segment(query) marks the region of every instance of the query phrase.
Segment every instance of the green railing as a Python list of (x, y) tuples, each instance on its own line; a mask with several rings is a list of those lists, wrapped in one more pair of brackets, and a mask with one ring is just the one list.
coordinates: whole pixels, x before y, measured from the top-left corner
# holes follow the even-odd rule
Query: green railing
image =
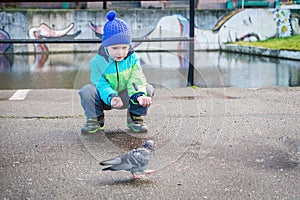
[(270, 7), (270, 2), (265, 0), (238, 0), (238, 8), (247, 7)]

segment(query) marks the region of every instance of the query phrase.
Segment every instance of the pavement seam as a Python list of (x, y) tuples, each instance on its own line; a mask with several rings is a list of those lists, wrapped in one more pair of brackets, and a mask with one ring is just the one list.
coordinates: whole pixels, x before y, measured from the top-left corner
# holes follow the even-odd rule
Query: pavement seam
[(78, 115), (74, 116), (0, 116), (1, 119), (59, 119), (74, 118), (79, 118), (84, 116), (82, 115)]

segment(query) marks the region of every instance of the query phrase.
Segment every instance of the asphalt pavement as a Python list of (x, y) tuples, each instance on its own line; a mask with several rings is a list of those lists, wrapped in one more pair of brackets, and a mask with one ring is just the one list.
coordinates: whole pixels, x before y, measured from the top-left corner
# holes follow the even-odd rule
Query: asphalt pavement
[[(132, 133), (126, 126), (126, 110), (113, 110), (105, 113), (105, 131), (90, 135), (81, 135), (80, 128), (85, 122), (77, 90), (69, 89), (47, 89), (22, 91), (10, 90), (0, 90), (0, 125), (1, 129), (0, 176), (1, 180), (0, 199), (145, 199), (293, 199), (300, 199), (300, 94), (300, 87), (285, 88), (284, 87), (258, 89), (224, 88), (157, 88), (153, 101), (146, 118), (149, 129), (148, 133), (142, 134)], [(138, 180), (133, 180), (130, 173), (121, 171), (117, 172), (102, 171), (98, 161), (114, 157), (139, 146), (147, 139), (156, 140), (157, 148), (149, 168), (155, 170), (154, 174), (145, 176)], [(11, 98), (17, 94), (21, 94), (20, 98)]]

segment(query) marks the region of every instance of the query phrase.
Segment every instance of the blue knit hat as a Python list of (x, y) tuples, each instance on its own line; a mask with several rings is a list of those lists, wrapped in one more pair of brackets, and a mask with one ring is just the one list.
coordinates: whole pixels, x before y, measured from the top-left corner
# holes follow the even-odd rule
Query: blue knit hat
[(116, 18), (116, 12), (113, 10), (112, 10), (107, 13), (106, 17), (108, 20), (105, 24), (103, 29), (104, 33), (102, 39), (102, 45), (105, 47), (113, 45), (122, 44), (130, 44), (131, 42), (131, 34), (130, 29), (126, 22), (118, 18)]

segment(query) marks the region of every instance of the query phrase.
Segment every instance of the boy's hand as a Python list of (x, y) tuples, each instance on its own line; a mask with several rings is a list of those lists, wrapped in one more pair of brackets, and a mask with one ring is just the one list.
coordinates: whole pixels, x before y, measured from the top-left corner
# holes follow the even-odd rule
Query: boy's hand
[(141, 96), (137, 98), (137, 100), (141, 106), (146, 107), (150, 106), (152, 103), (152, 98), (151, 97)]
[(123, 103), (120, 97), (113, 97), (111, 100), (111, 106), (115, 108), (121, 108), (123, 105)]

